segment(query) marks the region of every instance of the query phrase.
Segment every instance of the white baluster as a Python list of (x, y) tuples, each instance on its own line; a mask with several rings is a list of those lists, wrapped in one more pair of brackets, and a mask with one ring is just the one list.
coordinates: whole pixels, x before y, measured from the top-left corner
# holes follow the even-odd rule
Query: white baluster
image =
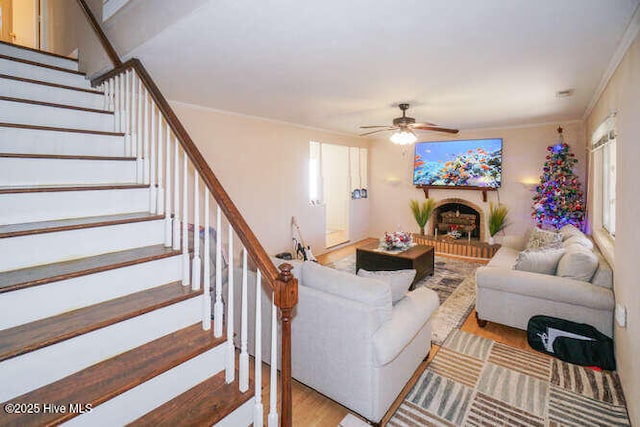
[(165, 201), (165, 215), (164, 219), (165, 223), (165, 247), (172, 247), (172, 233), (171, 210), (171, 156), (171, 131), (168, 123), (166, 129), (166, 178)]
[(248, 271), (247, 258), (247, 252), (246, 248), (243, 248), (243, 261), (242, 282), (241, 305), (241, 350), (239, 364), (239, 390), (244, 393), (249, 389), (249, 367), (248, 344), (248, 327), (247, 329), (248, 317), (247, 272)]
[[(111, 78), (110, 80), (109, 78), (109, 111), (114, 111), (115, 109), (115, 78)], [(115, 127), (115, 122), (114, 125)]]
[(165, 207), (165, 189), (163, 184), (165, 167), (164, 162), (164, 155), (163, 144), (164, 140), (162, 136), (163, 122), (163, 116), (158, 109), (158, 118), (157, 141), (158, 150), (157, 155), (157, 172), (158, 176), (157, 183), (157, 198), (156, 213), (163, 214)]
[[(194, 253), (192, 263), (192, 289), (196, 290), (200, 289), (201, 269), (202, 267), (200, 255), (200, 212), (199, 181), (199, 175), (197, 171), (194, 171), (194, 230), (193, 235)], [(205, 229), (205, 234), (208, 232)]]
[(137, 145), (137, 80), (138, 82), (137, 76), (134, 70), (131, 70), (131, 109), (129, 114), (130, 116), (130, 134), (131, 156), (135, 156), (137, 160), (139, 151)]
[(255, 294), (255, 336), (254, 365), (254, 396), (255, 402), (253, 414), (253, 427), (262, 427), (263, 423), (262, 385), (262, 352), (261, 335), (262, 329), (261, 320), (261, 296), (262, 292), (261, 287), (261, 273), (258, 268), (257, 272)]
[[(235, 380), (235, 348), (233, 340), (234, 332), (234, 299), (235, 295), (234, 284), (234, 250), (233, 246), (234, 234), (233, 227), (229, 223), (228, 230), (228, 287), (227, 310), (227, 356), (225, 377), (228, 384)], [(216, 270), (220, 267), (216, 264)]]
[(268, 427), (278, 427), (277, 396), (277, 368), (278, 364), (277, 351), (277, 318), (276, 307), (274, 303), (275, 299), (275, 293), (272, 294), (271, 315), (271, 343), (270, 362), (271, 360), (270, 369), (270, 409), (268, 417)]
[(143, 88), (144, 114), (143, 126), (142, 130), (144, 141), (144, 184), (150, 184), (150, 169), (149, 148), (150, 144), (149, 121), (150, 119), (149, 114), (150, 104), (146, 88)]
[(180, 249), (180, 211), (179, 213), (180, 205), (180, 189), (179, 182), (180, 178), (179, 169), (179, 142), (176, 138), (174, 145), (174, 184), (173, 188), (174, 194), (174, 203), (173, 236), (173, 249), (176, 250)]
[(145, 165), (144, 157), (145, 153), (143, 147), (144, 143), (144, 125), (143, 112), (144, 108), (143, 104), (144, 94), (144, 86), (141, 80), (137, 77), (137, 123), (136, 130), (137, 134), (136, 138), (137, 160), (136, 164), (137, 168), (137, 183), (145, 183), (144, 175)]
[(114, 112), (113, 110), (114, 116), (114, 132), (121, 132), (120, 121), (120, 76), (116, 75), (114, 78)]
[(222, 323), (224, 309), (222, 301), (222, 244), (221, 221), (221, 210), (218, 204), (216, 222), (216, 279), (214, 313), (214, 317), (216, 320), (214, 326), (214, 337), (221, 337), (223, 330), (223, 321)]
[(157, 168), (156, 159), (156, 145), (157, 141), (156, 134), (156, 110), (155, 103), (150, 99), (150, 151), (149, 164), (150, 162), (150, 189), (149, 212), (152, 213), (157, 213), (157, 187), (156, 172)]
[(110, 97), (109, 86), (109, 82), (107, 79), (101, 86), (101, 88), (104, 94), (104, 96), (103, 109), (106, 111), (110, 111), (110, 103), (109, 101)]
[(131, 104), (130, 94), (131, 90), (131, 70), (127, 69), (124, 74), (124, 108), (121, 115), (121, 122), (125, 124), (123, 125), (125, 136), (125, 156), (129, 156), (131, 152), (130, 118)]
[(128, 70), (121, 74), (121, 86), (120, 91), (121, 95), (120, 116), (120, 124), (121, 132), (125, 132), (125, 145), (126, 143), (126, 136), (128, 132), (127, 124), (128, 104)]
[[(182, 225), (182, 261), (183, 277), (182, 284), (186, 286), (190, 285), (190, 274), (189, 269), (190, 269), (188, 245), (188, 169), (187, 156), (185, 151), (183, 158), (183, 190)], [(194, 234), (194, 241), (196, 237)]]
[[(210, 214), (209, 203), (210, 195), (209, 191), (205, 186), (204, 196), (205, 200), (204, 201), (205, 205), (204, 210), (204, 226), (205, 230), (204, 247), (204, 258), (203, 262), (204, 264), (203, 273), (204, 277), (203, 284), (203, 289), (204, 293), (203, 298), (203, 317), (202, 324), (203, 330), (211, 330), (211, 301), (210, 288), (211, 284), (210, 277), (210, 263), (211, 259), (210, 248), (210, 235), (209, 231), (210, 225)], [(217, 265), (216, 268), (220, 268)]]

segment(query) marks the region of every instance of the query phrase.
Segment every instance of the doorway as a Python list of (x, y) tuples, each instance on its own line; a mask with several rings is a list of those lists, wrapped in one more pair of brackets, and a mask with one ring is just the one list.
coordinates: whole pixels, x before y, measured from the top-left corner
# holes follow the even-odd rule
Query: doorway
[(0, 41), (11, 43), (13, 42), (13, 27), (12, 25), (13, 21), (12, 0), (0, 0)]
[(350, 200), (349, 177), (349, 147), (331, 144), (321, 144), (323, 188), (323, 193), (326, 210), (325, 233), (325, 246), (329, 248), (349, 241), (349, 216)]

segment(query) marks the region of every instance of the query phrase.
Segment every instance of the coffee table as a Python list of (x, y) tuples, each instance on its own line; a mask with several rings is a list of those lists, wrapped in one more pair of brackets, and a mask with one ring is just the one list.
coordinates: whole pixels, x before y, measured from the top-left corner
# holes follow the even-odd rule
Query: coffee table
[(409, 289), (413, 290), (416, 284), (425, 277), (434, 273), (434, 247), (425, 245), (416, 245), (403, 252), (392, 253), (380, 251), (378, 242), (373, 242), (356, 248), (356, 273), (361, 268), (370, 271), (392, 271), (406, 269), (416, 269), (416, 275)]

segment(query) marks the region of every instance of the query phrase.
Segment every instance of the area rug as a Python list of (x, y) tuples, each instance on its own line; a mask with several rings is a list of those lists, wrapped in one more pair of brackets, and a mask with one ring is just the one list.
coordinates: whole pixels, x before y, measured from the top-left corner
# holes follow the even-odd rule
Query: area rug
[(412, 426), (478, 426), (482, 425), (555, 426), (630, 426), (624, 397), (616, 372), (599, 371), (563, 362), (545, 355), (522, 350), (456, 329), (449, 337), (434, 357), (388, 423), (389, 427)]
[[(438, 345), (442, 344), (453, 330), (460, 328), (474, 306), (475, 302), (475, 272), (479, 264), (452, 258), (436, 256), (434, 262), (434, 275), (425, 277), (415, 287), (425, 286), (438, 292), (441, 306), (433, 313), (432, 342)], [(326, 265), (335, 269), (355, 274), (355, 253)]]

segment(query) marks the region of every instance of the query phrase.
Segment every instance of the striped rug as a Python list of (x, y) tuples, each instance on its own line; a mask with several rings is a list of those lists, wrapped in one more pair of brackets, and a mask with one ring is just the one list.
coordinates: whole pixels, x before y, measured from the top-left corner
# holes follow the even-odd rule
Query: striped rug
[(600, 372), (563, 362), (543, 354), (522, 350), (455, 329), (450, 335), (387, 424), (392, 427), (425, 426), (630, 426), (624, 398), (616, 372)]

